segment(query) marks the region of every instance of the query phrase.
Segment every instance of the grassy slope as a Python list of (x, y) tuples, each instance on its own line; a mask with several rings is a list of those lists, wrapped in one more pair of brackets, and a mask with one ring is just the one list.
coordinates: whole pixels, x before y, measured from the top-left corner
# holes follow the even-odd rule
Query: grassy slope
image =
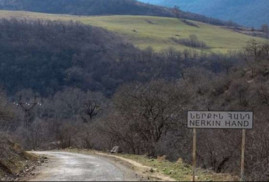
[[(192, 34), (196, 34), (199, 40), (204, 41), (210, 48), (207, 52), (218, 52), (225, 53), (231, 50), (238, 50), (245, 46), (246, 42), (255, 37), (252, 37), (219, 27), (198, 22), (193, 22), (199, 26), (199, 28), (187, 25), (178, 19), (162, 17), (140, 16), (82, 16), (60, 15), (47, 14), (27, 12), (17, 11), (18, 12), (10, 11), (0, 11), (0, 18), (10, 17), (33, 18), (56, 20), (71, 20), (83, 22), (83, 23), (101, 27), (120, 34), (135, 45), (143, 49), (150, 46), (155, 50), (159, 51), (167, 48), (172, 47), (178, 50), (183, 50), (189, 47), (178, 44), (171, 40), (172, 37), (179, 39), (187, 38)], [(255, 38), (259, 41), (264, 41), (264, 39), (259, 38)]]

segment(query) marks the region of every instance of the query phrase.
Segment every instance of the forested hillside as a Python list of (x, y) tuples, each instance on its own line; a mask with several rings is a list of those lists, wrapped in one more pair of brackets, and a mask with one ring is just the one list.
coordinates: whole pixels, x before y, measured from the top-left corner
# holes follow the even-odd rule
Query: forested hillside
[[(224, 54), (205, 53), (192, 50), (177, 51), (170, 49), (156, 53), (150, 48), (141, 51), (128, 43), (119, 36), (100, 28), (72, 22), (67, 22), (35, 20), (0, 19), (0, 83), (1, 87), (0, 96), (0, 133), (10, 134), (19, 141), (22, 146), (29, 150), (38, 150), (61, 149), (73, 147), (107, 151), (114, 146), (120, 146), (124, 153), (141, 154), (151, 157), (165, 156), (172, 161), (176, 161), (180, 158), (187, 162), (191, 163), (191, 145), (192, 133), (186, 126), (186, 110), (252, 110), (255, 114), (255, 122), (253, 130), (247, 132), (246, 159), (246, 180), (267, 180), (269, 166), (268, 141), (269, 77), (269, 45), (255, 40), (249, 41), (241, 51)], [(218, 173), (227, 172), (234, 175), (239, 174), (238, 168), (240, 161), (240, 130), (198, 130), (199, 145), (197, 153), (197, 165), (202, 168), (211, 169)], [(4, 138), (3, 145), (8, 140)]]
[(269, 24), (269, 12), (268, 14), (269, 0), (141, 0), (139, 1), (170, 7), (179, 6), (182, 10), (200, 14), (210, 17), (218, 18), (219, 19), (228, 21), (230, 20), (239, 24), (251, 27), (259, 27), (263, 24)]
[(13, 1), (7, 0), (0, 0), (0, 9), (13, 10), (19, 10), (30, 11), (51, 13), (62, 14), (90, 15), (119, 15), (123, 14), (138, 15), (146, 15), (167, 16), (173, 16), (173, 13), (167, 8), (150, 5), (143, 4), (138, 2), (134, 0), (11, 0)]
[[(117, 79), (109, 81), (101, 78), (113, 79), (105, 75), (111, 74), (113, 67), (109, 64), (116, 64), (116, 61), (126, 54), (135, 54), (136, 50), (133, 46), (125, 42), (117, 36), (103, 29), (84, 25), (76, 23), (70, 23), (35, 21), (0, 20), (0, 48), (1, 52), (0, 57), (1, 62), (0, 73), (1, 80), (0, 85), (10, 92), (8, 93), (13, 93), (24, 88), (31, 88), (43, 94), (50, 94), (55, 92), (65, 86), (72, 85), (87, 89), (104, 91), (107, 90), (101, 82), (106, 82), (107, 87), (115, 87), (114, 85), (121, 81)], [(116, 71), (114, 76), (118, 77)]]
[[(154, 53), (151, 48), (144, 51), (138, 50), (118, 36), (103, 29), (84, 25), (79, 23), (24, 20), (8, 20), (2, 19), (0, 22), (0, 48), (1, 52), (0, 57), (1, 64), (0, 71), (0, 85), (7, 90), (9, 94), (14, 94), (20, 90), (30, 88), (42, 95), (49, 95), (69, 86), (74, 87), (78, 87), (84, 90), (100, 91), (107, 95), (111, 95), (120, 84), (132, 81), (146, 81), (152, 79), (152, 77), (169, 79), (178, 77), (180, 74), (179, 70), (186, 66), (201, 64), (206, 60), (209, 62), (214, 59), (214, 55), (209, 56), (205, 54), (199, 57), (195, 51), (185, 51), (184, 56), (175, 54), (170, 51), (166, 51), (159, 53)], [(219, 66), (216, 71), (222, 70), (220, 61)], [(189, 60), (194, 55), (195, 59)], [(179, 60), (175, 59), (180, 56)], [(174, 65), (172, 69), (171, 64)]]

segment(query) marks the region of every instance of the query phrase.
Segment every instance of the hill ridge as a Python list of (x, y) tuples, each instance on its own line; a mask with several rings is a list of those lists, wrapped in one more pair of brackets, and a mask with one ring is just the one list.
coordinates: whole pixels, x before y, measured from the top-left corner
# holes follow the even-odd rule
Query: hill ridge
[(269, 24), (269, 13), (268, 9), (269, 5), (269, 1), (267, 0), (209, 0), (140, 0), (138, 1), (169, 7), (179, 6), (183, 11), (186, 11), (201, 14), (209, 17), (213, 17), (224, 21), (228, 21), (230, 20), (237, 23), (241, 24), (245, 26), (254, 27), (259, 27), (263, 24)]
[(225, 22), (220, 20), (189, 12), (186, 12), (179, 10), (175, 12), (175, 9), (168, 7), (153, 5), (145, 3), (135, 0), (76, 0), (11, 0), (0, 0), (0, 10), (12, 10), (27, 11), (45, 13), (61, 14), (82, 15), (141, 15), (154, 16), (171, 17), (175, 17), (184, 18), (207, 23), (219, 25), (230, 25), (229, 22)]

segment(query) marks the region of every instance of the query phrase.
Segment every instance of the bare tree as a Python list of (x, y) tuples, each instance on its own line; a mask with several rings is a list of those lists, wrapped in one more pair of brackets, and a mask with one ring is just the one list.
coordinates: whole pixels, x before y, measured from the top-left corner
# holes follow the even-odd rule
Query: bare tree
[(31, 90), (23, 90), (17, 93), (17, 103), (19, 107), (20, 107), (24, 114), (24, 120), (23, 118), (24, 126), (24, 127), (29, 129), (32, 122), (33, 122), (35, 116), (34, 110), (38, 103), (37, 96), (38, 95), (34, 94)]
[[(168, 129), (174, 126), (178, 119), (178, 113), (184, 109), (182, 104), (186, 99), (186, 94), (177, 91), (177, 87), (172, 84), (168, 84), (163, 81), (154, 81), (147, 84), (132, 84), (121, 88), (117, 93), (114, 98), (115, 108), (119, 114), (122, 122), (125, 122), (126, 130), (131, 133), (138, 138), (143, 145), (141, 145), (141, 150), (145, 152), (149, 155), (155, 155), (155, 149), (156, 145), (165, 134), (167, 133)], [(120, 127), (119, 123), (116, 127)]]
[(103, 111), (107, 108), (109, 103), (108, 102), (106, 98), (100, 93), (97, 93), (88, 91), (85, 95), (84, 98), (82, 109), (80, 116), (83, 121), (83, 122), (88, 123), (94, 119), (97, 115), (101, 115)]

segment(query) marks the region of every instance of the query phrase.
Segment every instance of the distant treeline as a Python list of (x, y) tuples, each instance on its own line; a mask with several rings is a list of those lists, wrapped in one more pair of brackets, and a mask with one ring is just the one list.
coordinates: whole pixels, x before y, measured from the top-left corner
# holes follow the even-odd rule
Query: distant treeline
[(234, 26), (234, 23), (222, 21), (217, 19), (211, 18), (193, 13), (187, 12), (182, 11), (177, 8), (172, 9), (164, 7), (142, 3), (135, 0), (11, 0), (0, 0), (0, 9), (5, 10), (17, 10), (39, 12), (46, 13), (61, 14), (84, 15), (139, 15), (156, 16), (175, 17), (193, 20), (199, 21), (212, 24), (219, 25)]
[(11, 0), (13, 1), (7, 0), (0, 0), (0, 9), (13, 10), (19, 10), (39, 12), (48, 13), (62, 14), (85, 15), (145, 15), (166, 16), (173, 16), (173, 14), (168, 8), (151, 5), (149, 5), (132, 0)]
[(202, 65), (208, 69), (217, 72), (223, 70), (232, 63), (236, 63), (236, 57), (226, 61), (231, 56), (217, 55), (199, 55), (198, 53), (191, 51), (178, 52), (171, 49), (160, 53), (154, 53), (150, 48), (144, 51), (140, 51), (117, 36), (103, 29), (72, 22), (67, 23), (47, 21), (13, 20), (9, 20), (1, 19), (0, 24), (0, 85), (7, 90), (9, 94), (14, 94), (18, 91), (29, 88), (45, 96), (51, 95), (65, 87), (77, 87), (83, 90), (101, 91), (106, 95), (112, 95), (116, 88), (123, 83), (134, 81), (140, 81), (144, 82), (152, 79), (161, 78), (169, 80), (182, 77), (182, 72), (188, 67)]

